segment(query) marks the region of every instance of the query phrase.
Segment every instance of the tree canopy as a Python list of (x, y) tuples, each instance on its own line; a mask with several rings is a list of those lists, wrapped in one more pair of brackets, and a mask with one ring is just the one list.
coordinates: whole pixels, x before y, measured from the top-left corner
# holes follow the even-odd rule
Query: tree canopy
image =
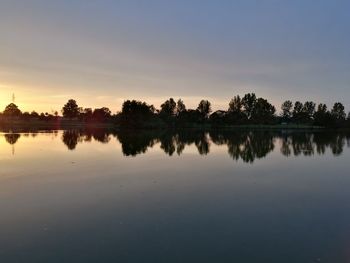
[(63, 116), (70, 119), (78, 117), (79, 112), (79, 108), (75, 100), (73, 99), (71, 99), (63, 106), (62, 111)]
[(207, 100), (201, 100), (197, 108), (197, 112), (198, 110), (204, 118), (208, 117), (209, 113), (212, 111), (211, 108), (211, 103)]
[(10, 103), (10, 104), (6, 106), (4, 112), (2, 113), (6, 116), (13, 117), (19, 116), (21, 115), (21, 111), (19, 110), (17, 105), (13, 103)]

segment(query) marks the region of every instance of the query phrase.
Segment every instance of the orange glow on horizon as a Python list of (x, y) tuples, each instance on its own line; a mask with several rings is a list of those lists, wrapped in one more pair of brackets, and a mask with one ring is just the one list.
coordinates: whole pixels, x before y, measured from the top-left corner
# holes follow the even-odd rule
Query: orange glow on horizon
[[(39, 113), (43, 112), (54, 113), (56, 110), (60, 115), (63, 105), (70, 99), (75, 99), (80, 107), (87, 108), (93, 108), (108, 107), (114, 114), (121, 110), (122, 104), (125, 100), (132, 99), (144, 101), (149, 104), (154, 105), (158, 110), (163, 102), (171, 97), (177, 100), (180, 98), (185, 102), (187, 109), (195, 109), (201, 99), (208, 99), (212, 105), (212, 111), (221, 110), (227, 110), (231, 97), (224, 98), (213, 98), (205, 96), (182, 96), (171, 94), (167, 97), (163, 96), (156, 97), (150, 96), (144, 97), (132, 95), (119, 97), (113, 94), (109, 96), (99, 95), (99, 90), (97, 90), (92, 94), (82, 94), (65, 92), (68, 88), (61, 89), (61, 93), (57, 93), (58, 89), (55, 87), (49, 87), (45, 89), (39, 89), (29, 86), (25, 86), (2, 84), (0, 82), (0, 113), (4, 110), (6, 106), (12, 102), (12, 95), (15, 94), (15, 103), (22, 112), (30, 112), (35, 111)], [(279, 102), (268, 98), (267, 99), (275, 106), (277, 111), (279, 111)], [(256, 96), (261, 96), (258, 92)], [(232, 94), (232, 97), (236, 95), (238, 94)], [(245, 94), (240, 94), (238, 95), (242, 96)]]

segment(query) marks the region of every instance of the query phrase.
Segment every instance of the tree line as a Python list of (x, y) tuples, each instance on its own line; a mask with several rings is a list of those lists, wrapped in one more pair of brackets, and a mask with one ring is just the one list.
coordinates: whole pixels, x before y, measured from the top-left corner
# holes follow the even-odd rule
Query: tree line
[[(187, 109), (182, 99), (175, 100), (170, 98), (160, 105), (160, 109), (156, 109), (154, 106), (142, 101), (132, 100), (128, 100), (124, 101), (121, 111), (115, 114), (107, 107), (93, 109), (79, 107), (75, 99), (70, 99), (62, 108), (61, 112), (64, 119), (85, 122), (107, 122), (116, 124), (125, 127), (161, 127), (165, 126), (178, 127), (183, 127), (197, 125), (211, 125), (213, 126), (263, 124), (267, 125), (284, 124), (300, 124), (327, 127), (350, 127), (350, 113), (346, 115), (345, 108), (342, 103), (336, 102), (329, 110), (326, 104), (321, 103), (317, 105), (311, 101), (301, 102), (297, 100), (294, 104), (291, 100), (284, 101), (278, 114), (275, 107), (266, 99), (257, 97), (255, 93), (249, 93), (241, 97), (238, 95), (233, 97), (229, 102), (226, 110), (218, 110), (213, 113), (211, 103), (207, 100), (201, 100), (196, 109)], [(62, 118), (57, 111), (51, 114), (47, 113), (23, 112), (13, 103), (7, 105), (1, 116), (4, 118), (15, 118), (27, 120), (37, 119), (46, 121), (57, 120)]]

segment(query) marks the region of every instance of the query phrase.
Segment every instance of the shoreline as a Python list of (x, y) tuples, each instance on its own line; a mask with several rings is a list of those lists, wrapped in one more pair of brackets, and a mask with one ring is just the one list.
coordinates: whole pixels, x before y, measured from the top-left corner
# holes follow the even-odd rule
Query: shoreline
[(54, 121), (50, 122), (42, 121), (34, 121), (30, 122), (20, 121), (13, 121), (11, 122), (0, 122), (0, 130), (6, 130), (10, 131), (17, 130), (30, 130), (34, 131), (45, 130), (58, 130), (81, 129), (100, 129), (123, 130), (182, 130), (180, 129), (189, 130), (283, 130), (306, 131), (330, 131), (349, 130), (349, 128), (329, 128), (318, 126), (299, 124), (272, 124), (268, 125), (262, 124), (230, 125), (195, 124), (168, 126), (159, 125), (161, 126), (152, 125), (145, 127), (138, 127), (122, 126), (118, 124), (108, 122), (108, 123), (89, 122), (69, 121)]

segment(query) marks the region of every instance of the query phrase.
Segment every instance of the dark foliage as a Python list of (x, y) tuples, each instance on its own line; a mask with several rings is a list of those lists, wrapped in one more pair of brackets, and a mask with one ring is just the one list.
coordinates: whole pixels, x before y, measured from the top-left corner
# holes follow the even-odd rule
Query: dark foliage
[[(156, 110), (153, 105), (150, 105), (145, 102), (133, 100), (125, 100), (122, 106), (122, 111), (117, 114), (113, 115), (110, 109), (105, 107), (95, 109), (79, 107), (75, 100), (71, 99), (66, 103), (62, 109), (63, 116), (65, 121), (77, 121), (85, 123), (110, 123), (127, 128), (142, 128), (185, 127), (212, 126), (216, 127), (238, 125), (263, 125), (284, 124), (313, 125), (331, 128), (350, 128), (350, 113), (347, 118), (344, 105), (339, 102), (335, 103), (330, 111), (325, 104), (319, 104), (316, 110), (316, 104), (310, 100), (303, 103), (297, 100), (294, 104), (289, 100), (285, 101), (281, 106), (281, 113), (277, 114), (274, 106), (266, 99), (257, 97), (254, 93), (248, 93), (241, 98), (239, 95), (235, 96), (230, 100), (227, 111), (219, 110), (212, 113), (211, 103), (207, 100), (201, 100), (196, 109), (187, 109), (183, 101), (179, 98), (177, 102), (171, 97), (160, 106), (160, 110)], [(22, 113), (14, 103), (10, 103), (5, 109), (2, 115), (0, 113), (0, 120), (14, 120), (21, 119), (27, 121), (37, 120), (42, 121), (59, 123), (63, 117), (58, 116), (58, 112), (48, 113), (26, 112)]]

